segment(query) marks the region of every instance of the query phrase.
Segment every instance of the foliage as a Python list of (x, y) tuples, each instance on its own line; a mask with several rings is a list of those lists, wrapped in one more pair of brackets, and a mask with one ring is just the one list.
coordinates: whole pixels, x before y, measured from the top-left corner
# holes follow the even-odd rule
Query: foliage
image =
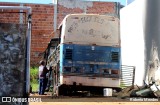
[(38, 91), (38, 67), (31, 67), (30, 72), (30, 81), (32, 89), (33, 92)]
[(30, 72), (30, 81), (33, 83), (37, 83), (38, 81), (38, 67), (31, 67)]
[(38, 85), (39, 87), (38, 83), (31, 83), (32, 91), (33, 92), (37, 92), (38, 90)]

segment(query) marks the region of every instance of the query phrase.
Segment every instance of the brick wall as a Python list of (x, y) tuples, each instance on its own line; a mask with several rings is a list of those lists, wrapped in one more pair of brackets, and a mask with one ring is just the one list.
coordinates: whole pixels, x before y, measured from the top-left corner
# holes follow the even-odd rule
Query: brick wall
[[(77, 6), (75, 2), (72, 4), (73, 1), (69, 0), (58, 0), (62, 2), (59, 2), (57, 10), (58, 14), (58, 24), (60, 24), (60, 23), (67, 14), (85, 13), (94, 14), (100, 14), (105, 15), (109, 14), (109, 15), (111, 14), (112, 15), (116, 13), (116, 4), (112, 2), (85, 2), (87, 1), (80, 2), (80, 0), (76, 0), (78, 1)], [(82, 6), (84, 7), (81, 7)]]
[[(0, 10), (0, 22), (7, 23), (19, 23), (19, 14), (16, 12), (20, 12), (16, 10), (6, 10), (2, 9), (4, 10)], [(12, 4), (0, 3), (0, 6), (20, 6), (17, 4)], [(14, 12), (16, 13), (11, 13)]]
[(39, 61), (43, 58), (43, 54), (42, 54), (46, 48), (48, 44), (48, 43), (53, 36), (53, 34), (51, 34), (53, 31), (53, 18), (54, 10), (53, 5), (44, 5), (34, 4), (36, 5), (32, 4), (26, 4), (23, 6), (28, 6), (32, 7), (32, 29), (31, 46), (31, 64), (38, 64)]
[[(55, 35), (51, 34), (53, 31), (53, 27), (54, 9), (53, 5), (32, 4), (23, 4), (23, 6), (28, 6), (32, 7), (32, 26), (31, 53), (31, 65), (39, 64), (38, 63), (41, 58), (42, 60), (42, 54), (46, 48), (50, 39), (51, 38)], [(86, 13), (105, 14), (115, 14), (116, 12), (116, 7), (115, 3), (107, 2), (78, 2), (77, 4), (74, 2), (70, 0), (59, 0), (57, 11), (57, 21), (58, 21), (57, 25), (60, 24), (60, 23), (67, 14), (80, 13)], [(13, 23), (19, 23), (19, 14), (17, 13), (13, 14), (7, 13), (4, 12), (20, 12), (18, 11), (12, 11), (14, 10), (8, 11), (4, 10), (0, 10), (0, 22)], [(4, 3), (0, 2), (0, 6), (20, 6), (20, 4), (6, 3)], [(26, 22), (25, 15), (24, 13), (23, 16), (23, 22)]]
[[(53, 36), (53, 34), (51, 34), (53, 31), (53, 18), (54, 10), (53, 5), (49, 5), (33, 4), (23, 4), (23, 6), (30, 6), (32, 9), (32, 28), (31, 45), (31, 64), (33, 65), (38, 64), (38, 62), (41, 58), (42, 60), (42, 54), (46, 48), (46, 47), (48, 44), (48, 43)], [(20, 19), (20, 14), (18, 13), (9, 13), (12, 12), (20, 12), (17, 10), (0, 10), (0, 22), (5, 23), (19, 23)], [(20, 4), (6, 3), (0, 3), (0, 6), (20, 6)], [(23, 13), (23, 23), (27, 23), (25, 16), (25, 13)], [(25, 10), (24, 12), (26, 12)]]

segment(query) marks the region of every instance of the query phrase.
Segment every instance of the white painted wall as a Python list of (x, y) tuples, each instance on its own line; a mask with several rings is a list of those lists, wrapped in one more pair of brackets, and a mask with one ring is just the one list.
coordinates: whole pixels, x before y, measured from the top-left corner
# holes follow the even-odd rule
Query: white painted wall
[(122, 65), (136, 66), (135, 79), (135, 84), (140, 85), (142, 85), (143, 81), (144, 71), (144, 35), (143, 29), (144, 31), (143, 24), (143, 5), (144, 7), (143, 2), (145, 1), (141, 0), (135, 0), (134, 2), (129, 5), (125, 7), (120, 10), (120, 30), (121, 36), (122, 58)]

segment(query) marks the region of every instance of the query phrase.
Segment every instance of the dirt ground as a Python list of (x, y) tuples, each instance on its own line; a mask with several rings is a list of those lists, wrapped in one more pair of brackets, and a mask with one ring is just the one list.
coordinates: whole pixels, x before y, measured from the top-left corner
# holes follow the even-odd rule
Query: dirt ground
[(160, 105), (160, 102), (32, 102), (28, 105)]
[[(30, 102), (29, 105), (160, 105), (160, 98), (141, 98), (137, 97), (133, 98), (128, 97), (124, 98), (120, 97), (102, 97), (104, 96), (98, 97), (100, 96), (96, 97), (88, 97), (72, 96), (59, 96), (58, 98), (56, 97), (51, 97), (51, 93), (47, 93), (47, 95), (43, 96), (45, 95), (39, 96), (38, 94), (34, 94), (30, 95), (30, 97), (34, 97), (41, 98), (42, 102)], [(148, 102), (144, 99), (152, 99), (156, 101), (150, 101)], [(126, 89), (122, 91), (128, 92), (128, 89)], [(139, 100), (137, 99), (143, 99), (143, 101)]]
[(160, 105), (160, 99), (158, 99), (158, 102), (131, 102), (130, 99), (131, 98), (123, 99), (115, 97), (89, 97), (90, 98), (84, 97), (86, 98), (82, 97), (67, 97), (53, 98), (53, 99), (50, 97), (46, 97), (46, 95), (44, 99), (44, 97), (40, 97), (42, 98), (42, 102), (30, 102), (29, 105)]

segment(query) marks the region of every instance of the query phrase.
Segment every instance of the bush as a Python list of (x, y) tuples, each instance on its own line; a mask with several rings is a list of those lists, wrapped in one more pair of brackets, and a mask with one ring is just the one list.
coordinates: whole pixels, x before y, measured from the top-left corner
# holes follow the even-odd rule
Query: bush
[(38, 83), (38, 67), (31, 67), (30, 72), (30, 79), (31, 83)]
[(38, 90), (38, 67), (31, 67), (30, 72), (30, 81), (32, 89), (33, 92), (37, 92)]

